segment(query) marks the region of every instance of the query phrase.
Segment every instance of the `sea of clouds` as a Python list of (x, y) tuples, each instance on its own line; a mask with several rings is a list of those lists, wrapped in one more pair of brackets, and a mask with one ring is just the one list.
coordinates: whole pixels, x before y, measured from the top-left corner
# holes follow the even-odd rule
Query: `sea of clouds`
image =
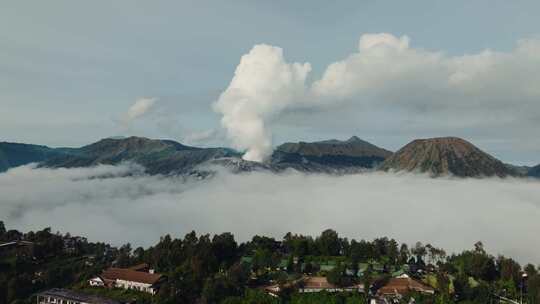
[(220, 171), (212, 178), (198, 181), (177, 177), (148, 176), (136, 165), (125, 164), (120, 166), (103, 166), (77, 169), (53, 169), (25, 166), (12, 169), (0, 175), (0, 220), (5, 221), (7, 227), (25, 230), (52, 227), (53, 230), (86, 236), (92, 241), (106, 241), (117, 245), (129, 242), (134, 246), (149, 246), (158, 241), (160, 236), (167, 234), (179, 237), (192, 230), (203, 233), (233, 232), (240, 242), (249, 239), (256, 234), (270, 235), (280, 239), (286, 232), (316, 235), (326, 228), (332, 228), (348, 238), (365, 239), (386, 236), (411, 244), (420, 241), (455, 251), (468, 248), (481, 239), (491, 253), (509, 255), (523, 262), (540, 263), (540, 246), (537, 234), (540, 228), (540, 181), (525, 179), (481, 179), (431, 178), (421, 175), (380, 173), (334, 176), (313, 174), (308, 175), (292, 171), (280, 174), (261, 172), (238, 174)]

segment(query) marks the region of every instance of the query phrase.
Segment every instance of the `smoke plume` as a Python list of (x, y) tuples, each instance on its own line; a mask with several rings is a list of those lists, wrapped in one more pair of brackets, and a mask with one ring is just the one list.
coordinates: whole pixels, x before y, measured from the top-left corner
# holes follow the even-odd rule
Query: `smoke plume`
[(287, 63), (284, 58), (282, 49), (277, 47), (262, 44), (254, 46), (249, 53), (242, 57), (231, 82), (228, 87), (221, 95), (214, 105), (214, 109), (223, 115), (221, 122), (226, 129), (235, 148), (248, 150), (242, 158), (253, 161), (263, 161), (272, 151), (271, 133), (266, 126), (266, 121), (293, 103), (298, 102), (304, 93), (305, 80), (311, 69), (310, 64)]

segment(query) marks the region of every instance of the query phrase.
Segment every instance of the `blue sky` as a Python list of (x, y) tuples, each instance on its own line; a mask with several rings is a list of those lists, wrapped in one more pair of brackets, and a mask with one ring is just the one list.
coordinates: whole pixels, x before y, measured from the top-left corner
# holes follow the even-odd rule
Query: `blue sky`
[[(190, 133), (211, 130), (221, 133), (220, 115), (212, 110), (212, 105), (229, 85), (241, 56), (249, 52), (254, 45), (262, 43), (282, 47), (287, 62), (310, 62), (313, 71), (308, 75), (307, 84), (320, 79), (329, 64), (345, 58), (356, 51), (359, 38), (366, 33), (389, 33), (398, 37), (407, 34), (413, 47), (452, 56), (475, 54), (487, 49), (502, 52), (512, 52), (518, 40), (537, 38), (540, 34), (539, 1), (342, 1), (309, 1), (78, 1), (0, 2), (0, 140), (45, 144), (55, 146), (76, 146), (114, 135), (135, 135), (183, 140)], [(284, 118), (276, 119), (272, 128), (274, 143), (290, 140), (313, 140), (328, 137), (347, 138), (354, 134), (390, 149), (397, 149), (415, 136), (447, 135), (453, 132), (452, 128), (419, 134), (415, 128), (400, 134), (394, 126), (372, 130), (354, 128), (349, 125), (342, 128), (330, 128), (323, 124), (291, 123), (283, 113)], [(504, 160), (523, 163), (540, 162), (538, 141), (525, 145), (516, 145), (510, 140), (523, 132), (517, 127), (505, 135), (482, 133), (473, 128), (456, 130), (457, 135), (464, 136)], [(118, 122), (133, 103), (141, 97), (158, 97), (160, 107), (152, 115), (127, 127)], [(229, 145), (229, 140), (217, 135), (209, 144)], [(371, 124), (383, 122), (386, 111), (381, 113)], [(405, 115), (389, 109), (386, 115)], [(526, 124), (521, 128), (529, 130), (536, 125)], [(440, 130), (440, 126), (433, 128), (427, 123), (425, 129)], [(518, 139), (528, 142), (532, 135)]]

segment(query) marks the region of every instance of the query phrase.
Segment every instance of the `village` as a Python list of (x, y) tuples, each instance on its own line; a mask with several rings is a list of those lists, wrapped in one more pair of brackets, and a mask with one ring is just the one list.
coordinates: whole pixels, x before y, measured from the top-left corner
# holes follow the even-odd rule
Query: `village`
[[(156, 273), (146, 264), (141, 264), (126, 268), (110, 268), (88, 281), (88, 285), (97, 288), (116, 288), (143, 292), (155, 295), (159, 289), (161, 283), (166, 280), (165, 276)], [(325, 276), (304, 275), (298, 279), (270, 285), (257, 287), (273, 297), (278, 297), (283, 289), (293, 289), (300, 293), (337, 292), (370, 293), (374, 285), (366, 289), (364, 284), (356, 284), (341, 286), (330, 283)], [(375, 291), (371, 298), (370, 303), (397, 303), (404, 297), (413, 293), (419, 293), (431, 295), (435, 294), (435, 289), (420, 281), (414, 279), (405, 273), (398, 271), (392, 277)], [(72, 290), (54, 288), (37, 294), (37, 304), (56, 304), (60, 303), (75, 304), (96, 304), (100, 303), (107, 304), (120, 303), (111, 299), (93, 296)], [(327, 270), (332, 270), (331, 266), (325, 264)], [(284, 270), (276, 267), (275, 271)]]
[(513, 260), (501, 257), (495, 258), (486, 253), (479, 242), (472, 250), (448, 257), (444, 250), (428, 245), (415, 244), (412, 248), (384, 237), (370, 242), (341, 239), (333, 230), (326, 230), (317, 238), (288, 234), (280, 241), (265, 237), (256, 236), (249, 242), (237, 244), (231, 234), (226, 233), (212, 237), (204, 235), (198, 236), (192, 232), (183, 239), (175, 239), (165, 236), (156, 245), (147, 249), (137, 248), (133, 251), (128, 244), (118, 248), (102, 243), (90, 243), (86, 238), (52, 233), (46, 229), (38, 232), (18, 233), (13, 230), (3, 232), (0, 244), (0, 280), (6, 280), (5, 288), (0, 294), (9, 303), (14, 296), (25, 303), (62, 304), (168, 303), (172, 299), (176, 303), (324, 303), (331, 300), (337, 303), (434, 303), (441, 300), (445, 303), (457, 303), (469, 299), (487, 299), (496, 303), (533, 303), (538, 275), (537, 269), (528, 264), (523, 268)]

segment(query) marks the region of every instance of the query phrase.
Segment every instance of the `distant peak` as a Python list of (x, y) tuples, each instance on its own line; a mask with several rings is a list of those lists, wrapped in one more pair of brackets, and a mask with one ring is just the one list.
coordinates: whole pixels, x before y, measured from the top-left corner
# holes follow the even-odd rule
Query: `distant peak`
[(134, 136), (128, 136), (130, 137), (124, 136), (111, 136), (113, 137), (109, 137), (103, 138), (97, 142), (106, 141), (126, 141), (143, 140), (150, 140), (149, 138)]
[(122, 136), (110, 136), (112, 137), (103, 138), (105, 139), (120, 140), (126, 139), (128, 137)]
[(419, 141), (425, 141), (443, 143), (464, 142), (469, 142), (464, 139), (459, 137), (452, 136), (449, 136), (445, 137), (435, 137), (431, 138), (419, 139)]
[(450, 175), (465, 177), (473, 177), (496, 176), (503, 177), (516, 174), (515, 170), (510, 169), (497, 159), (476, 147), (471, 143), (461, 138), (455, 137), (438, 137), (436, 138), (418, 139), (411, 142), (406, 145), (384, 162), (381, 167), (382, 170), (404, 171), (428, 173), (433, 176)]
[(372, 144), (362, 140), (356, 136), (353, 136), (347, 140), (341, 140), (333, 139), (307, 143), (309, 142), (287, 143), (283, 144), (277, 147), (275, 150), (286, 153), (294, 153), (306, 156), (315, 156), (320, 157), (324, 155), (337, 156), (362, 157), (379, 157), (383, 159), (389, 157), (392, 153), (384, 149), (378, 147)]
[(326, 144), (338, 144), (357, 143), (364, 143), (365, 141), (356, 136), (353, 136), (346, 140), (344, 140), (332, 139), (309, 143), (310, 144), (319, 144), (317, 143)]

